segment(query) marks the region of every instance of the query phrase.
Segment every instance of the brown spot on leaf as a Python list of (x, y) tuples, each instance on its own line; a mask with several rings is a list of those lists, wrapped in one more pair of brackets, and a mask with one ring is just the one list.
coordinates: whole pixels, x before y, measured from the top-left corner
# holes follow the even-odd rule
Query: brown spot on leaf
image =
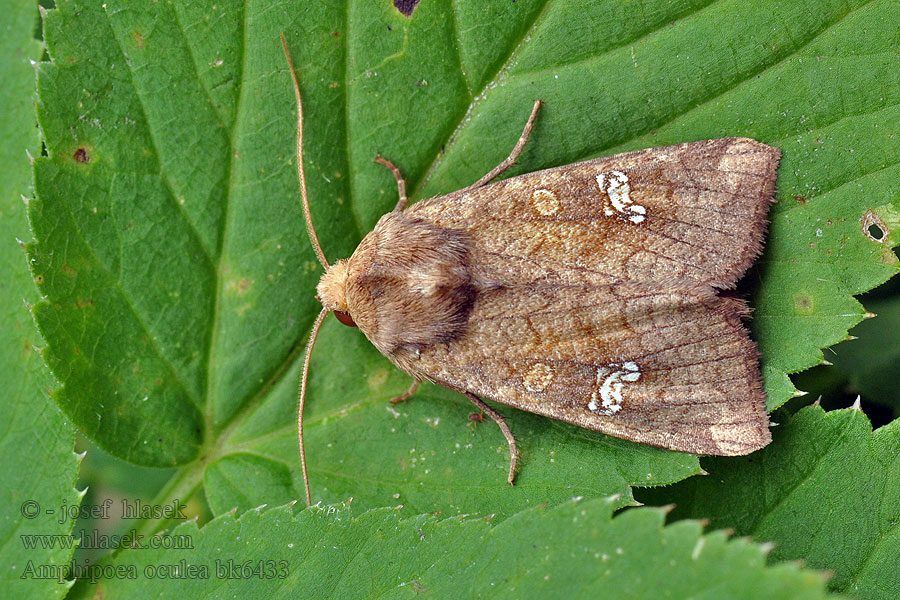
[(800, 195), (796, 195), (793, 200), (799, 204), (803, 205), (807, 203), (807, 199), (804, 196)]
[(75, 270), (70, 266), (67, 264), (63, 264), (61, 268), (62, 271), (69, 274), (75, 274)]
[(814, 310), (814, 301), (807, 293), (797, 293), (794, 298), (794, 302), (795, 312), (798, 314), (812, 314)]
[(871, 240), (877, 243), (883, 243), (890, 232), (888, 228), (880, 218), (870, 209), (861, 217), (861, 224), (862, 232)]
[(87, 150), (85, 147), (80, 147), (76, 149), (73, 155), (73, 159), (78, 162), (87, 163), (91, 160)]
[(145, 45), (145, 39), (138, 31), (133, 31), (132, 34), (138, 49), (143, 49)]
[(403, 15), (407, 17), (411, 17), (414, 11), (419, 3), (419, 0), (394, 0), (393, 4)]
[(37, 275), (35, 278), (35, 283), (39, 285), (43, 283), (44, 282), (44, 278), (43, 275)]

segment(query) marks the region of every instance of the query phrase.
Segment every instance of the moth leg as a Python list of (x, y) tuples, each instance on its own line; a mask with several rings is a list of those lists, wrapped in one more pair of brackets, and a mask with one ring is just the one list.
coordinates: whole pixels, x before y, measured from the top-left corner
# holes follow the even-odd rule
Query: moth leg
[(404, 209), (407, 202), (406, 189), (406, 183), (400, 171), (393, 163), (379, 155), (375, 155), (374, 162), (385, 166), (392, 172), (397, 182), (399, 199), (394, 211), (401, 211)]
[(528, 119), (521, 135), (515, 146), (507, 158), (496, 167), (473, 184), (459, 191), (464, 192), (472, 190), (487, 184), (513, 165), (523, 150), (527, 142), (533, 127), (539, 109), (542, 103), (542, 100), (535, 100), (532, 111)]
[(518, 452), (514, 436), (505, 422), (503, 417), (474, 395), (466, 391), (464, 395), (480, 410), (486, 414), (497, 423), (506, 439), (508, 443), (510, 452), (510, 466), (508, 476), (508, 481), (510, 485), (514, 485), (515, 474), (517, 469)]
[(410, 386), (407, 391), (400, 395), (391, 398), (389, 402), (392, 406), (405, 401), (415, 394), (419, 386), (420, 382), (419, 380), (414, 380)]

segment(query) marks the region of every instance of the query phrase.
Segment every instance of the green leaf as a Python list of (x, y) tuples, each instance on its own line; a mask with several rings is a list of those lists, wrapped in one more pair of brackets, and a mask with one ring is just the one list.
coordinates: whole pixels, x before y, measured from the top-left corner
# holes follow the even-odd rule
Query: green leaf
[(860, 339), (844, 342), (835, 347), (831, 360), (837, 368), (849, 374), (851, 387), (868, 400), (892, 407), (896, 413), (900, 413), (900, 388), (897, 384), (897, 366), (900, 362), (900, 341), (897, 334), (900, 329), (900, 298), (895, 296), (890, 298), (873, 300), (867, 304), (867, 309), (878, 317), (864, 321), (852, 330), (852, 334)]
[[(146, 465), (182, 467), (165, 492), (171, 500), (201, 485), (215, 513), (301, 496), (293, 409), (302, 345), (318, 307), (313, 293), (320, 271), (304, 233), (294, 169), (294, 99), (278, 36), (285, 31), (304, 94), (306, 170), (314, 220), (327, 257), (345, 257), (396, 199), (394, 180), (373, 158), (379, 152), (402, 167), (414, 198), (451, 191), (475, 180), (506, 156), (519, 134), (535, 97), (547, 103), (516, 173), (630, 149), (728, 135), (747, 135), (781, 147), (784, 154), (767, 253), (749, 279), (770, 407), (781, 405), (794, 391), (786, 375), (821, 361), (821, 348), (840, 340), (866, 311), (851, 297), (897, 272), (891, 230), (876, 242), (865, 235), (859, 221), (870, 209), (888, 224), (897, 209), (896, 145), (891, 140), (900, 83), (891, 19), (900, 13), (894, 2), (818, 0), (814, 7), (760, 0), (605, 2), (424, 2), (408, 19), (387, 3), (143, 3), (111, 0), (59, 5), (44, 22), (52, 62), (39, 66), (39, 117), (49, 154), (34, 164), (38, 197), (30, 209), (36, 241), (28, 247), (46, 299), (34, 311), (49, 346), (45, 357), (63, 385), (56, 400), (86, 434), (115, 456)], [(501, 407), (523, 450), (518, 487), (509, 490), (503, 475), (508, 455), (500, 432), (485, 425), (466, 427), (469, 406), (456, 395), (429, 388), (393, 411), (385, 402), (409, 383), (358, 334), (328, 321), (313, 358), (306, 432), (314, 498), (332, 502), (352, 495), (365, 507), (402, 503), (406, 510), (510, 514), (538, 502), (619, 493), (622, 505), (630, 501), (630, 486), (667, 484), (698, 472), (697, 458), (631, 444)]]
[[(310, 507), (294, 516), (290, 507), (248, 512), (238, 518), (229, 512), (199, 529), (193, 522), (176, 527), (168, 540), (187, 540), (194, 546), (188, 549), (124, 551), (109, 564), (124, 574), (136, 574), (103, 582), (104, 597), (211, 598), (226, 595), (245, 598), (408, 598), (410, 594), (441, 598), (567, 598), (591, 596), (601, 589), (606, 597), (655, 597), (663, 588), (669, 598), (825, 598), (824, 577), (789, 564), (766, 566), (766, 549), (742, 539), (730, 540), (720, 531), (701, 536), (702, 526), (694, 521), (663, 527), (664, 510), (637, 508), (611, 519), (614, 500), (572, 501), (553, 509), (538, 508), (522, 512), (493, 527), (487, 519), (459, 518), (442, 519), (428, 514), (404, 519), (394, 510), (385, 507), (354, 516), (347, 506)], [(74, 596), (92, 597), (97, 588), (82, 581)], [(167, 567), (173, 575), (153, 577)], [(247, 555), (265, 559), (246, 561)]]
[(0, 457), (0, 479), (3, 483), (0, 498), (0, 553), (4, 559), (0, 586), (5, 596), (19, 598), (60, 598), (68, 591), (68, 583), (28, 576), (29, 569), (53, 568), (68, 564), (74, 545), (54, 544), (53, 535), (68, 537), (74, 525), (74, 519), (63, 518), (65, 507), (78, 507), (81, 496), (74, 488), (79, 459), (73, 452), (73, 429), (46, 394), (56, 383), (38, 355), (41, 342), (26, 304), (37, 299), (37, 293), (22, 249), (16, 239), (29, 239), (23, 196), (31, 194), (30, 168), (26, 152), (36, 155), (40, 150), (31, 97), (34, 75), (30, 62), (40, 57), (43, 45), (33, 38), (37, 17), (37, 3), (0, 2), (5, 34), (0, 38), (0, 132), (0, 249), (3, 277), (0, 283), (0, 306), (4, 335), (0, 350), (0, 369), (4, 391), (0, 399)]
[(665, 490), (649, 490), (640, 495), (641, 501), (677, 503), (670, 519), (706, 517), (714, 527), (729, 527), (756, 540), (776, 542), (771, 557), (778, 560), (801, 559), (812, 568), (827, 568), (833, 572), (830, 588), (860, 598), (893, 598), (900, 595), (896, 567), (900, 559), (900, 457), (900, 420), (872, 432), (870, 423), (862, 411), (850, 409), (827, 412), (813, 405), (792, 416), (782, 411), (774, 417), (781, 424), (773, 430), (776, 439), (772, 445), (748, 458), (730, 461), (712, 458), (703, 460), (710, 477), (693, 478)]

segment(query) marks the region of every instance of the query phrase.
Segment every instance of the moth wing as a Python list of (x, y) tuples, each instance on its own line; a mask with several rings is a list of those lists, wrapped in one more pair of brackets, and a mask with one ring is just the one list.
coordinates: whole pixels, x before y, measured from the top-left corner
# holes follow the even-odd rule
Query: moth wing
[(725, 288), (732, 287), (761, 250), (767, 212), (772, 199), (780, 150), (746, 138), (721, 138), (626, 153), (518, 176), (473, 190), (425, 200), (411, 206), (405, 213), (447, 227), (466, 230), (474, 245), (473, 263), (486, 265), (486, 281), (587, 281), (600, 284), (622, 281), (645, 282), (683, 280)]
[(740, 300), (716, 297), (708, 287), (664, 289), (642, 285), (623, 284), (615, 286), (514, 286), (484, 292), (474, 306), (465, 335), (452, 342), (420, 348), (403, 347), (391, 357), (397, 365), (416, 376), (518, 408), (633, 441), (697, 454), (744, 455), (765, 446), (770, 440), (764, 394), (759, 378), (756, 348), (740, 321), (747, 308)]

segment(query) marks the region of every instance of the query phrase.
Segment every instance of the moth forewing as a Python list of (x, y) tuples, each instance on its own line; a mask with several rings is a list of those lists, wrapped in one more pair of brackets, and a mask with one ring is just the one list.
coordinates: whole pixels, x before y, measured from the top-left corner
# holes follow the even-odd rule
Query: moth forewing
[(644, 150), (558, 167), (515, 177), (473, 191), (424, 200), (410, 207), (406, 213), (446, 227), (465, 229), (472, 238), (479, 264), (503, 280), (525, 282), (540, 277), (606, 283), (625, 281), (652, 283), (680, 279), (726, 288), (732, 287), (761, 250), (768, 208), (772, 201), (779, 150), (746, 138), (725, 138)]

